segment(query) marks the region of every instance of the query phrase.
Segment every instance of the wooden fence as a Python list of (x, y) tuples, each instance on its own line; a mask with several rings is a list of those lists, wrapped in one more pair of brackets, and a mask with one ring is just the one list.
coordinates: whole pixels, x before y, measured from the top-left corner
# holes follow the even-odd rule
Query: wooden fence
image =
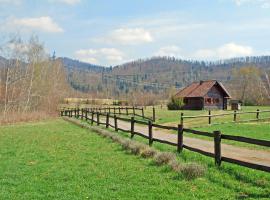
[[(208, 123), (209, 125), (229, 123), (236, 122), (250, 122), (254, 121), (265, 120), (270, 119), (270, 115), (269, 117), (260, 117), (260, 114), (263, 113), (270, 113), (270, 110), (260, 110), (258, 109), (255, 111), (239, 112), (235, 111), (230, 113), (216, 114), (212, 114), (210, 109), (208, 112), (208, 115), (204, 115), (188, 116), (184, 116), (184, 113), (181, 113), (180, 120), (180, 122), (183, 126), (184, 122), (184, 119), (193, 119), (204, 118), (208, 118)], [(218, 117), (222, 117), (224, 116), (232, 116), (232, 121), (216, 123), (213, 123), (213, 118)], [(238, 117), (245, 114), (254, 114), (254, 118), (253, 119), (239, 120), (237, 119), (237, 115)]]
[[(131, 133), (131, 139), (136, 135), (143, 137), (149, 140), (150, 147), (154, 142), (158, 142), (174, 146), (176, 146), (179, 153), (183, 150), (183, 148), (199, 153), (206, 156), (214, 158), (216, 165), (220, 166), (222, 162), (227, 162), (266, 172), (270, 172), (270, 166), (266, 166), (258, 164), (243, 161), (223, 156), (221, 150), (221, 140), (230, 140), (267, 147), (270, 147), (270, 141), (256, 139), (239, 136), (227, 135), (223, 134), (219, 131), (209, 132), (200, 131), (191, 129), (184, 128), (183, 124), (179, 124), (177, 127), (155, 124), (150, 120), (147, 122), (138, 120), (133, 117), (129, 118), (124, 118), (113, 115), (109, 113), (103, 113), (91, 111), (84, 109), (70, 109), (66, 110), (62, 110), (60, 114), (63, 116), (74, 117), (79, 118), (83, 120), (89, 121), (93, 125), (95, 122), (98, 126), (101, 125), (105, 125), (107, 129), (110, 127), (115, 129), (115, 131), (121, 131)], [(209, 152), (196, 148), (184, 144), (183, 135), (184, 133), (193, 134), (213, 138), (214, 146), (214, 153)], [(161, 129), (172, 130), (177, 131), (177, 142), (173, 142), (153, 137), (153, 127)], [(134, 128), (136, 124), (144, 125), (148, 127), (148, 135), (138, 132), (136, 132)], [(118, 127), (118, 120), (130, 122), (130, 129), (126, 130)], [(100, 116), (106, 117), (105, 123), (100, 121)], [(114, 119), (113, 120), (113, 124), (110, 123), (110, 118)]]
[[(152, 116), (150, 117), (146, 116), (145, 113), (145, 109), (142, 107), (92, 107), (90, 108), (83, 108), (83, 109), (88, 111), (89, 112), (93, 112), (97, 113), (98, 112), (103, 114), (110, 113), (108, 114), (121, 115), (125, 115), (129, 116), (130, 115), (140, 117), (146, 120), (156, 121), (156, 116), (155, 107), (152, 108)], [(63, 108), (60, 110), (64, 110), (67, 108)], [(80, 108), (76, 108), (77, 110)], [(73, 108), (72, 110), (75, 112)]]

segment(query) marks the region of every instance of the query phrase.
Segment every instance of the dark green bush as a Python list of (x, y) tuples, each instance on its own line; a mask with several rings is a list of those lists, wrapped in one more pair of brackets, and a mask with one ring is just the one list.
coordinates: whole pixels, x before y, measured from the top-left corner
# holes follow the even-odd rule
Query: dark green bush
[(184, 104), (183, 98), (171, 97), (171, 99), (169, 103), (167, 105), (168, 109), (171, 110), (181, 110), (183, 108)]

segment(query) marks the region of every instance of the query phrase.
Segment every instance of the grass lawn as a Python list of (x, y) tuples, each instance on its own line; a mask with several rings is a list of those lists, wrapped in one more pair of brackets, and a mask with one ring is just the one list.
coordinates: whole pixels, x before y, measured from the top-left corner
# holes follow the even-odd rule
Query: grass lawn
[[(101, 137), (90, 131), (61, 120), (40, 122), (0, 127), (0, 199), (116, 199), (237, 199), (270, 199), (270, 175), (266, 173), (248, 169), (224, 163), (221, 168), (215, 168), (213, 160), (185, 150), (179, 157), (180, 161), (185, 162), (196, 161), (207, 166), (207, 173), (204, 177), (191, 181), (186, 180), (182, 177), (171, 171), (166, 167), (156, 167), (151, 160), (147, 160), (129, 154), (123, 151), (119, 145)], [(174, 150), (165, 145), (157, 144), (155, 147), (161, 150)]]
[[(208, 110), (183, 110), (171, 111), (167, 109), (167, 107), (160, 108), (160, 106), (156, 107), (156, 123), (161, 124), (175, 124), (175, 125), (180, 123), (180, 116), (183, 112), (185, 117), (186, 116), (208, 115)], [(193, 127), (204, 126), (208, 124), (208, 118), (203, 117), (205, 118), (189, 119), (184, 119), (184, 125), (187, 127)], [(270, 110), (270, 106), (243, 106), (241, 111), (238, 112), (256, 111), (257, 109), (264, 110)], [(233, 120), (233, 115), (227, 115), (229, 116), (216, 117), (212, 117), (212, 123), (228, 122), (232, 122)], [(257, 119), (256, 118), (256, 113), (251, 113), (253, 114), (247, 114), (237, 115), (237, 120)], [(212, 114), (234, 113), (230, 110), (212, 110)], [(145, 111), (146, 115), (148, 116), (152, 116), (152, 107), (148, 107)], [(270, 112), (266, 113), (260, 113), (260, 117), (262, 118), (266, 118), (266, 117), (270, 118)]]
[[(237, 123), (231, 123), (212, 125), (208, 125), (208, 118), (199, 118), (195, 119), (184, 119), (184, 126), (198, 130), (210, 131), (219, 130), (223, 133), (226, 134), (242, 136), (253, 138), (266, 140), (270, 140), (270, 120), (266, 121), (253, 122)], [(175, 126), (180, 123), (180, 113), (183, 112), (185, 116), (204, 115), (208, 115), (208, 111), (204, 110), (200, 111), (192, 111), (188, 110), (178, 111), (170, 111), (165, 108), (162, 109), (159, 107), (156, 108), (157, 118), (156, 123), (161, 124), (165, 124)], [(229, 115), (229, 116), (220, 117), (216, 117), (212, 118), (212, 123), (231, 122), (233, 121), (233, 116)], [(270, 110), (270, 107), (264, 106), (266, 107), (260, 106), (256, 107), (251, 106), (247, 107), (243, 107), (243, 111), (256, 111), (257, 109), (264, 110)], [(256, 114), (252, 113), (253, 114), (246, 114), (238, 116), (238, 120), (255, 119)], [(227, 113), (233, 111), (213, 110), (212, 113), (214, 114)], [(270, 118), (270, 113), (261, 113), (259, 116), (263, 118), (268, 117)], [(147, 107), (147, 114), (150, 115), (152, 109)], [(235, 142), (225, 141), (226, 143), (235, 144)], [(236, 143), (244, 146), (248, 146), (243, 143)], [(205, 137), (199, 137), (204, 139), (210, 139)], [(198, 137), (194, 135), (189, 135), (192, 137)]]

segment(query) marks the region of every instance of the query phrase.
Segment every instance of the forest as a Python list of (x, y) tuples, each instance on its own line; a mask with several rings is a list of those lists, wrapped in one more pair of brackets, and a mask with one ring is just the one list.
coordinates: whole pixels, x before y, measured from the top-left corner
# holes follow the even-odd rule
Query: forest
[[(155, 57), (143, 60), (139, 60), (113, 67), (99, 67), (97, 71), (95, 66), (84, 67), (74, 61), (72, 66), (63, 59), (63, 63), (67, 70), (69, 83), (75, 89), (98, 97), (109, 98), (123, 99), (136, 104), (145, 104), (150, 105), (160, 100), (166, 100), (178, 90), (195, 81), (206, 80), (217, 80), (222, 82), (229, 90), (233, 98), (241, 100), (247, 105), (264, 105), (270, 103), (270, 83), (269, 79), (270, 73), (270, 56), (260, 56), (256, 57), (244, 57), (212, 62), (185, 60), (177, 59), (173, 57)], [(137, 98), (140, 96), (145, 98)]]

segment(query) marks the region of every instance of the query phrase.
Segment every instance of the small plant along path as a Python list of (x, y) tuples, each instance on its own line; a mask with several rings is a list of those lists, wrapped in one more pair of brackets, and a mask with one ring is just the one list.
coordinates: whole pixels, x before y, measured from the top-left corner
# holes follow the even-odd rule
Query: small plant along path
[[(251, 162), (257, 164), (265, 165), (266, 166), (270, 166), (270, 151), (252, 149), (243, 147), (239, 147), (227, 144), (222, 144), (222, 156), (228, 157), (239, 160), (247, 162)], [(204, 151), (214, 153), (214, 142), (196, 138), (192, 138), (184, 136), (184, 144)], [(158, 129), (153, 129), (153, 138), (155, 138), (168, 141), (175, 143), (177, 143), (177, 135), (175, 134), (168, 133), (167, 131)], [(147, 136), (148, 136), (148, 127), (138, 126), (135, 125), (135, 131), (143, 134)], [(130, 129), (130, 123), (118, 120), (118, 128), (120, 128), (128, 130)], [(101, 118), (101, 122), (105, 122), (105, 119)], [(113, 124), (113, 119), (110, 119), (110, 123)]]

